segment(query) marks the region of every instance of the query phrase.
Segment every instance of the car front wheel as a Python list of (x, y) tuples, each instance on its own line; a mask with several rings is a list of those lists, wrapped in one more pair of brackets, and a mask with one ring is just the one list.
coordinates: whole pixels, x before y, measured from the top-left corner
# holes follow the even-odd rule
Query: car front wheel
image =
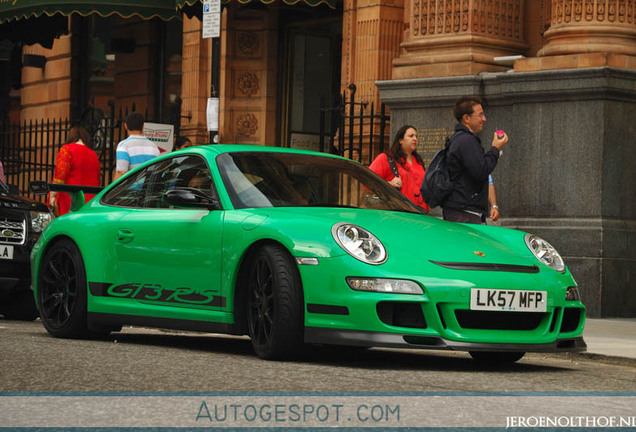
[(74, 243), (66, 239), (55, 243), (45, 254), (40, 265), (38, 280), (38, 303), (41, 319), (44, 326), (50, 334), (56, 337), (71, 338), (79, 338), (87, 335), (87, 284), (84, 263), (80, 252)]
[(249, 272), (247, 290), (247, 309), (248, 331), (255, 351), (258, 356), (265, 359), (285, 359), (299, 354), (302, 348), (303, 334), (303, 308), (302, 289), (298, 270), (286, 250), (279, 246), (273, 245), (266, 245), (257, 252), (249, 267)]

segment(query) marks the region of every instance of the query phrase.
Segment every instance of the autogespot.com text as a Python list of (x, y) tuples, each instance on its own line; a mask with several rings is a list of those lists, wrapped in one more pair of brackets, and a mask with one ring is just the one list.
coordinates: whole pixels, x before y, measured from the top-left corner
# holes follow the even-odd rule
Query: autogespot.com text
[(255, 404), (215, 404), (209, 405), (203, 400), (196, 418), (196, 423), (230, 423), (235, 424), (266, 423), (285, 424), (283, 423), (335, 425), (354, 422), (360, 424), (388, 425), (397, 426), (400, 422), (400, 404), (327, 404), (297, 403), (287, 404), (283, 403), (271, 404), (267, 403)]

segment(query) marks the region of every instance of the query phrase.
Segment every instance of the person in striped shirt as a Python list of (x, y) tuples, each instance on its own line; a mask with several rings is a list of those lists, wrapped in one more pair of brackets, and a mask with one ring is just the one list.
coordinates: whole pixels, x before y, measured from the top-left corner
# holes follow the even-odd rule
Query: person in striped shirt
[(126, 117), (125, 124), (125, 128), (128, 134), (127, 138), (118, 143), (116, 154), (116, 165), (114, 179), (115, 180), (139, 165), (158, 156), (160, 152), (156, 144), (155, 144), (143, 135), (144, 118), (140, 113), (132, 112)]

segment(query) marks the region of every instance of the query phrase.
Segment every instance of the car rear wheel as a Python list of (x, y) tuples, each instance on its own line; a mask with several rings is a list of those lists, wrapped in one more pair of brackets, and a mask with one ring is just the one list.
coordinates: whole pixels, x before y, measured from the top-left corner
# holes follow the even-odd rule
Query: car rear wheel
[(477, 351), (470, 351), (469, 353), (475, 361), (485, 364), (510, 364), (515, 362), (521, 359), (525, 354), (525, 352), (499, 352)]
[(2, 306), (0, 311), (6, 319), (12, 320), (31, 321), (35, 320), (38, 316), (38, 312), (35, 303), (33, 292), (25, 286), (24, 289), (11, 295), (9, 298), (2, 299)]
[(266, 245), (257, 252), (250, 264), (247, 288), (247, 312), (248, 332), (255, 351), (258, 356), (265, 359), (282, 359), (300, 354), (303, 339), (302, 335), (303, 327), (303, 309), (302, 288), (298, 271), (292, 259), (287, 252), (281, 247), (273, 245)]
[(83, 337), (87, 335), (87, 286), (85, 269), (83, 259), (76, 245), (69, 240), (61, 240), (53, 245), (45, 254), (41, 262), (38, 280), (38, 301), (40, 316), (44, 326), (50, 334), (56, 337), (73, 338)]

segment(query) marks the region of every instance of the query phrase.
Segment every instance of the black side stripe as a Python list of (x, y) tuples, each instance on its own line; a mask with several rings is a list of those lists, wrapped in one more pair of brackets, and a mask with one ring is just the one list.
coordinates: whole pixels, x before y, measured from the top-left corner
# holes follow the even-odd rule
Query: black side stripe
[(121, 298), (125, 298), (161, 304), (175, 304), (186, 305), (191, 307), (204, 306), (226, 308), (226, 297), (216, 295), (211, 291), (197, 292), (190, 288), (185, 287), (173, 289), (164, 288), (158, 284), (150, 284), (135, 283), (116, 285), (111, 283), (97, 282), (89, 282), (89, 290), (91, 295), (99, 297)]

